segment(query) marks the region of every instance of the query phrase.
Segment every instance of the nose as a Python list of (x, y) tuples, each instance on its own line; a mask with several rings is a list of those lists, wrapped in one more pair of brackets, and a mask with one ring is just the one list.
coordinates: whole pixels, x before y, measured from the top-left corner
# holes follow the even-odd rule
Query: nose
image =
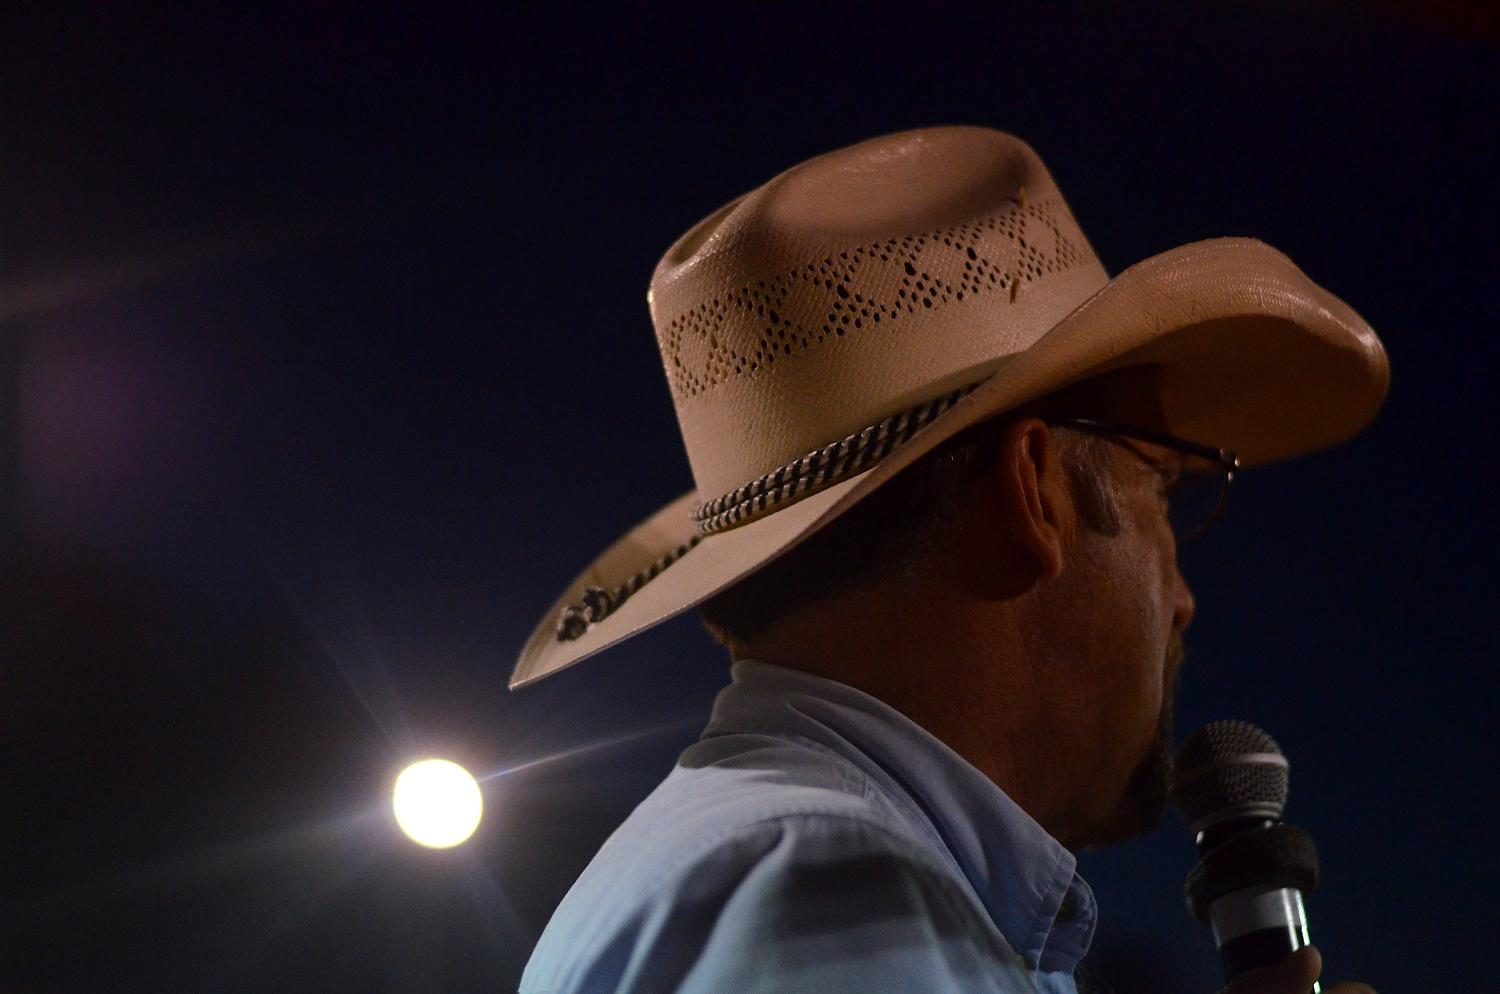
[(1195, 614), (1195, 601), (1189, 585), (1178, 568), (1174, 567), (1174, 573), (1176, 580), (1173, 610), (1173, 618), (1174, 628), (1179, 634), (1185, 630), (1191, 622)]

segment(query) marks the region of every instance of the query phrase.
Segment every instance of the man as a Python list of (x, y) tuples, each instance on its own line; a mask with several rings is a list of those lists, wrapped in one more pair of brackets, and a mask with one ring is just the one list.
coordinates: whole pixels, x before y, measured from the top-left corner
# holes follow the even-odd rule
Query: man
[[(556, 911), (522, 978), (522, 992), (1069, 991), (1097, 920), (1093, 893), (1075, 871), (1077, 849), (1128, 840), (1161, 820), (1170, 780), (1172, 691), (1196, 604), (1176, 564), (1176, 547), (1219, 517), (1234, 469), (1312, 452), (1357, 434), (1383, 402), (1389, 373), (1383, 346), (1360, 317), (1269, 247), (1245, 239), (1217, 239), (1173, 249), (1108, 279), (1034, 151), (1009, 135), (981, 128), (934, 128), (877, 138), (803, 163), (709, 216), (671, 247), (652, 278), (652, 315), (697, 486), (608, 548), (565, 593), (522, 650), (512, 688), (540, 679), (692, 606), (732, 655), (731, 677), (700, 740), (606, 843)], [(1314, 949), (1232, 984), (1234, 993), (1309, 991), (1320, 967)]]

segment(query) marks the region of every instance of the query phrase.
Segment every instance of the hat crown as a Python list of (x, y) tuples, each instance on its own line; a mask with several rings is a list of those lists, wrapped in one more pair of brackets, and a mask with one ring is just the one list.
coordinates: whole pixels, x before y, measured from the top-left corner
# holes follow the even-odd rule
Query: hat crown
[(680, 237), (656, 268), (649, 299), (665, 370), (700, 498), (710, 500), (892, 414), (983, 378), (1025, 349), (1109, 280), (1040, 159), (1025, 143), (1005, 133), (973, 126), (915, 130), (877, 138), (803, 162), (720, 209)]

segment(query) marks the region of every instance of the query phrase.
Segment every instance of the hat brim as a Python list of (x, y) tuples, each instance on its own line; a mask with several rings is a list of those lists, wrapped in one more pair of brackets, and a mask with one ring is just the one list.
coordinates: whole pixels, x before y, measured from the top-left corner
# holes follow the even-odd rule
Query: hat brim
[(525, 643), (508, 685), (512, 691), (560, 671), (697, 605), (793, 548), (947, 438), (980, 421), (1109, 370), (1141, 365), (1159, 366), (1162, 413), (1171, 434), (1236, 452), (1245, 467), (1280, 461), (1339, 444), (1371, 423), (1388, 390), (1389, 368), (1384, 348), (1367, 323), (1343, 302), (1314, 283), (1280, 252), (1253, 239), (1221, 238), (1188, 244), (1142, 261), (1119, 274), (1026, 350), (1009, 358), (982, 384), (867, 471), (756, 520), (705, 538), (574, 641), (556, 637), (557, 617), (590, 586), (613, 588), (696, 534), (689, 513), (699, 496), (692, 491), (667, 504), (604, 551), (557, 599)]

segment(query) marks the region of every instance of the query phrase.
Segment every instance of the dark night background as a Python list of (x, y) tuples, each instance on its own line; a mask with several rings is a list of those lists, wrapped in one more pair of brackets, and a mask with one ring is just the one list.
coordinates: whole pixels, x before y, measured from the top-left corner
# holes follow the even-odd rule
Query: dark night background
[[(1497, 125), (1495, 33), (1460, 11), (1323, 3), (1160, 6), (969, 5), (554, 8), (522, 17), (497, 7), (301, 4), (243, 14), (21, 13), (3, 33), (3, 279), (0, 300), (4, 872), (0, 991), (467, 991), (511, 989), (550, 911), (602, 841), (695, 736), (728, 667), (689, 614), (515, 696), (504, 685), (523, 638), (562, 587), (616, 535), (692, 485), (643, 297), (654, 262), (681, 231), (728, 200), (808, 156), (892, 130), (937, 123), (984, 123), (1017, 133), (1038, 149), (1110, 272), (1184, 242), (1219, 235), (1254, 235), (1279, 248), (1373, 323), (1392, 356), (1392, 392), (1373, 427), (1342, 448), (1242, 475), (1218, 529), (1182, 554), (1198, 603), (1180, 695), (1179, 734), (1222, 716), (1252, 719), (1274, 733), (1294, 764), (1289, 818), (1313, 833), (1323, 855), (1323, 887), (1308, 906), (1328, 978), (1363, 978), (1385, 993), (1495, 989), (1494, 722), (1496, 693), (1494, 423)], [(1186, 830), (1172, 817), (1152, 836), (1082, 858), (1104, 913), (1091, 960), (1126, 992), (1207, 993), (1220, 984), (1210, 936), (1186, 915), (1178, 889), (1193, 857)], [(437, 853), (403, 842), (387, 814), (390, 780), (406, 759), (443, 754), (488, 774), (485, 823), (469, 845)]]

